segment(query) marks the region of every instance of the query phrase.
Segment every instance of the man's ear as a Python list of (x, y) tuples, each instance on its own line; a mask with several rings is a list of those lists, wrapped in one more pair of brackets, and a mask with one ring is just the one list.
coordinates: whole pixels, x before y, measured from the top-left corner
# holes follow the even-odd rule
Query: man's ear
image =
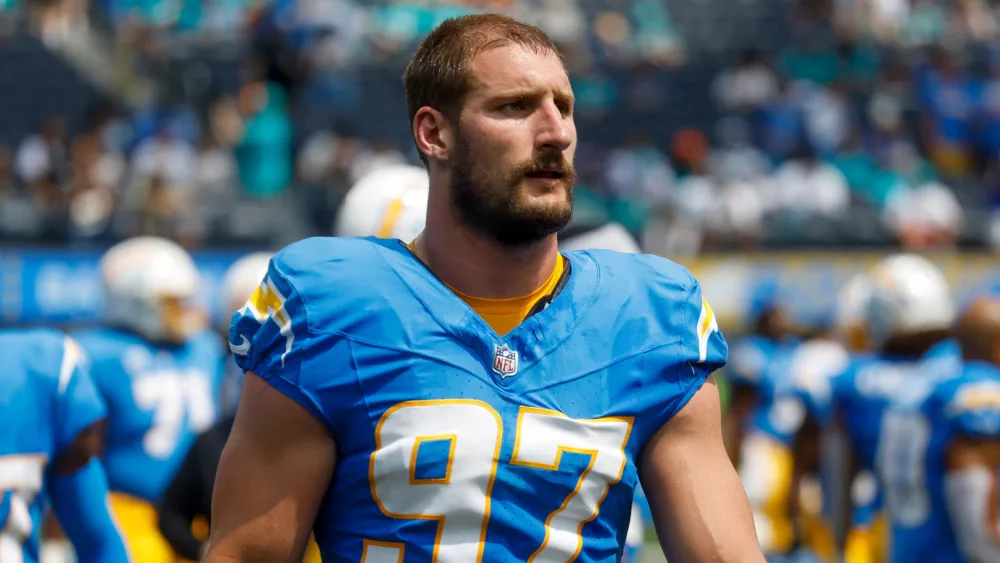
[(424, 106), (417, 111), (413, 120), (413, 134), (418, 149), (430, 160), (446, 161), (450, 158), (454, 140), (453, 130), (450, 122), (442, 113), (428, 106)]

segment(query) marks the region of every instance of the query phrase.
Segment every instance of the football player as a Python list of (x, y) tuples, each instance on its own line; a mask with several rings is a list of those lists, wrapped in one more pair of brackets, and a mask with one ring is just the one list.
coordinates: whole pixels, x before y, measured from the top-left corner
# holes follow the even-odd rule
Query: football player
[(105, 301), (105, 326), (81, 332), (75, 336), (91, 361), (95, 385), (110, 408), (102, 455), (107, 470), (113, 508), (134, 557), (144, 563), (174, 563), (174, 554), (159, 532), (155, 506), (197, 434), (212, 425), (218, 417), (224, 356), (216, 338), (204, 330), (204, 317), (194, 303), (199, 291), (199, 274), (189, 254), (173, 242), (156, 237), (139, 237), (116, 244), (101, 258), (100, 271)]
[(106, 415), (106, 408), (89, 377), (82, 352), (72, 340), (54, 331), (42, 330), (0, 330), (0, 355), (5, 363), (0, 375), (0, 475), (0, 562), (35, 563), (39, 561), (41, 531), (45, 499), (49, 500), (81, 563), (124, 563), (130, 560), (127, 550), (107, 505), (108, 486), (104, 471), (97, 457), (99, 426)]
[(956, 333), (962, 348), (964, 367), (950, 377), (932, 373), (924, 380), (929, 384), (908, 386), (886, 414), (878, 466), (891, 524), (891, 562), (1000, 562), (1000, 540), (998, 536), (997, 469), (1000, 464), (1000, 361), (1000, 302), (994, 298), (973, 303), (957, 325)]
[[(231, 427), (242, 385), (243, 373), (230, 357), (225, 362), (225, 374), (221, 397), (221, 416), (218, 422), (200, 435), (192, 444), (179, 468), (172, 477), (157, 505), (159, 529), (177, 555), (188, 560), (199, 560), (207, 543), (212, 483), (222, 447)], [(246, 255), (235, 261), (223, 275), (220, 287), (216, 329), (228, 343), (228, 327), (233, 314), (243, 306), (265, 277), (271, 254), (263, 251)]]
[(485, 14), (447, 20), (423, 40), (404, 75), (414, 138), (430, 174), (426, 227), (414, 242), (375, 238), (318, 238), (295, 243), (273, 257), (262, 294), (235, 318), (229, 340), (247, 346), (238, 357), (247, 374), (236, 420), (221, 460), (213, 504), (213, 527), (206, 562), (285, 561), (300, 555), (312, 528), (326, 561), (378, 562), (389, 561), (614, 561), (622, 554), (636, 483), (641, 476), (660, 540), (671, 561), (762, 561), (746, 499), (721, 441), (718, 394), (710, 374), (725, 362), (726, 346), (696, 281), (685, 269), (662, 258), (601, 251), (558, 253), (556, 234), (570, 219), (575, 134), (571, 85), (556, 48), (542, 31), (501, 15)]
[(954, 372), (960, 359), (957, 345), (948, 335), (954, 319), (954, 307), (947, 282), (938, 267), (924, 258), (909, 253), (884, 258), (869, 271), (871, 285), (866, 317), (867, 338), (876, 353), (855, 357), (846, 370), (833, 381), (832, 397), (825, 419), (835, 425), (833, 430), (845, 438), (849, 460), (846, 479), (851, 483), (851, 494), (840, 500), (851, 503), (837, 512), (850, 520), (845, 550), (845, 559), (852, 562), (882, 561), (885, 557), (886, 524), (881, 515), (882, 498), (874, 470), (880, 441), (891, 445), (893, 438), (883, 433), (883, 415), (894, 398), (929, 374)]
[(836, 542), (829, 524), (829, 486), (827, 476), (820, 466), (821, 427), (820, 420), (830, 399), (832, 379), (846, 368), (849, 358), (849, 341), (866, 307), (865, 278), (862, 274), (851, 279), (838, 293), (828, 331), (797, 346), (779, 347), (759, 379), (760, 404), (754, 408), (747, 424), (747, 434), (740, 456), (740, 474), (754, 510), (759, 540), (770, 561), (779, 561), (788, 558), (833, 560), (836, 552)]
[(752, 333), (738, 341), (733, 347), (730, 362), (726, 369), (726, 377), (730, 392), (730, 401), (724, 414), (723, 427), (725, 443), (731, 459), (736, 466), (741, 465), (740, 456), (743, 451), (742, 443), (745, 437), (751, 415), (761, 405), (763, 379), (769, 365), (776, 357), (789, 355), (800, 342), (789, 334), (788, 321), (784, 312), (779, 306), (772, 304), (760, 311), (754, 320)]

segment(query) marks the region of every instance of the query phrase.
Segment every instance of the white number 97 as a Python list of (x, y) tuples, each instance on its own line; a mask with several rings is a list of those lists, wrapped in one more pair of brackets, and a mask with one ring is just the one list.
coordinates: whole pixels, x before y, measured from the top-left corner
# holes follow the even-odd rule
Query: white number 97
[[(386, 411), (376, 428), (376, 450), (371, 456), (369, 474), (372, 495), (382, 512), (393, 518), (437, 520), (438, 528), (432, 560), (438, 563), (481, 562), (490, 515), (491, 493), (497, 470), (503, 431), (502, 419), (490, 405), (472, 399), (404, 402)], [(584, 524), (594, 518), (611, 485), (620, 480), (626, 464), (625, 448), (633, 420), (624, 418), (574, 420), (554, 411), (522, 407), (519, 414), (510, 465), (547, 471), (557, 471), (564, 451), (590, 456), (590, 461), (566, 496), (553, 498), (552, 511), (545, 520), (544, 540), (528, 560), (537, 563), (573, 560), (583, 548), (581, 530)], [(421, 444), (434, 441), (444, 444), (448, 462), (439, 475), (417, 476), (417, 459)], [(366, 541), (362, 563), (401, 562), (405, 545), (387, 542)]]

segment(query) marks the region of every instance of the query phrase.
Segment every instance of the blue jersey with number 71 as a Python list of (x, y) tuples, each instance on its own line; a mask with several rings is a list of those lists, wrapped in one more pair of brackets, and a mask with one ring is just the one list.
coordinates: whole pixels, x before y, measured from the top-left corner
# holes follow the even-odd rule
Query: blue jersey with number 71
[(326, 561), (377, 563), (552, 561), (609, 562), (621, 557), (637, 480), (635, 458), (652, 435), (687, 403), (711, 372), (725, 363), (727, 348), (696, 281), (684, 268), (658, 257), (591, 251), (565, 253), (571, 272), (563, 290), (544, 308), (502, 338), (397, 240), (313, 238), (292, 245), (273, 257), (267, 277), (245, 307), (235, 315), (229, 336), (239, 364), (290, 397), (323, 423), (338, 443), (338, 464), (313, 532)]
[(217, 338), (210, 334), (199, 335), (183, 345), (169, 346), (150, 343), (136, 334), (110, 328), (98, 328), (78, 332), (74, 336), (91, 360), (93, 381), (110, 409), (104, 448), (103, 461), (107, 471), (110, 489), (149, 502), (157, 502), (182, 462), (195, 437), (214, 423), (218, 416), (223, 372), (223, 354)]

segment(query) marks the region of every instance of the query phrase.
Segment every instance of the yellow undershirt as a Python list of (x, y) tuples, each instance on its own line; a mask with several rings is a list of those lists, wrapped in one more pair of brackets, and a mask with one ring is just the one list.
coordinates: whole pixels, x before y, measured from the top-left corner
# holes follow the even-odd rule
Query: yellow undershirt
[[(498, 335), (503, 336), (512, 330), (522, 322), (535, 304), (539, 299), (549, 294), (554, 290), (565, 270), (565, 258), (560, 255), (552, 272), (546, 281), (534, 291), (524, 296), (512, 298), (498, 299), (480, 298), (466, 295), (450, 287), (454, 293), (464, 301), (491, 326)], [(415, 253), (413, 241), (407, 246)]]

